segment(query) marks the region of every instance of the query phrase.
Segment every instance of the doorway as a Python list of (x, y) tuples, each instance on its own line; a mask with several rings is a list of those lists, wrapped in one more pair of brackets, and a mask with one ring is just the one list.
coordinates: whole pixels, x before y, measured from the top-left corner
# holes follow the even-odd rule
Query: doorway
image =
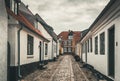
[(85, 44), (85, 61), (87, 64), (87, 41)]
[(108, 30), (108, 49), (109, 47), (108, 52), (108, 75), (114, 78), (115, 72), (115, 44), (114, 46), (115, 42), (115, 27), (114, 26), (112, 27)]
[(8, 41), (7, 46), (7, 52), (8, 50), (7, 57), (7, 81), (10, 81), (10, 51), (11, 53), (10, 48), (10, 43)]
[(39, 45), (39, 60), (41, 63), (41, 51), (42, 45), (40, 40)]

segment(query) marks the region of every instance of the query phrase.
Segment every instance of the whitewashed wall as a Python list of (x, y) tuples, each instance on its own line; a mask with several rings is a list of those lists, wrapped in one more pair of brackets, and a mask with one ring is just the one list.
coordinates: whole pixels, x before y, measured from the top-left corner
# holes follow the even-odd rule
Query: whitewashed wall
[(6, 0), (0, 0), (0, 34), (1, 32), (0, 37), (0, 81), (7, 81), (7, 27), (8, 29), (7, 24), (8, 24), (7, 19), (7, 14), (5, 6), (5, 2), (4, 1)]
[(57, 55), (57, 44), (53, 39), (53, 57), (56, 57)]
[(57, 57), (59, 55), (60, 43), (58, 39), (57, 42)]
[[(38, 62), (39, 60), (39, 55), (40, 57), (39, 53), (40, 55), (39, 50), (39, 42), (41, 41), (43, 44), (43, 40), (39, 37), (33, 33), (26, 29), (23, 29), (20, 33), (20, 61), (21, 65), (26, 64), (33, 63), (34, 62)], [(11, 47), (11, 56), (12, 54), (11, 59), (11, 66), (17, 66), (18, 61), (17, 57), (18, 59), (18, 51), (17, 47), (18, 49), (17, 40), (17, 34), (18, 28), (17, 27), (13, 27), (13, 26), (9, 28), (9, 36), (10, 36), (8, 40), (9, 40)], [(27, 55), (27, 35), (29, 35), (33, 36), (34, 40), (34, 50), (33, 55)], [(41, 54), (43, 58), (42, 61), (44, 58), (44, 56), (43, 51)], [(44, 50), (45, 52), (45, 49)]]
[[(51, 60), (53, 56), (52, 53), (52, 41), (53, 39), (50, 35), (40, 23), (38, 23), (38, 29), (42, 32), (43, 36), (45, 36), (50, 42), (48, 44), (48, 57), (47, 56), (44, 58), (49, 58), (48, 59), (49, 60)], [(47, 60), (47, 59), (46, 59), (46, 60)]]
[[(114, 43), (118, 42), (118, 46), (116, 46), (116, 43), (115, 45), (115, 78), (112, 78), (115, 81), (120, 81), (120, 68), (119, 70), (120, 66), (120, 53), (119, 55), (120, 51), (120, 44), (119, 46), (120, 40), (120, 35), (119, 37), (120, 31), (120, 4), (119, 6), (120, 2), (119, 0), (117, 0), (115, 4), (113, 6), (108, 12), (107, 10), (107, 14), (110, 13), (110, 15), (106, 17), (105, 18), (104, 20), (100, 20), (99, 22), (99, 26), (97, 23), (97, 27), (91, 30), (91, 33), (88, 33), (86, 37), (85, 36), (83, 40), (85, 41), (88, 40), (89, 36), (91, 37), (92, 36), (93, 43), (92, 47), (93, 45), (93, 49), (92, 53), (88, 53), (87, 56), (88, 57), (87, 60), (88, 64), (92, 64), (90, 65), (94, 66), (94, 68), (105, 75), (111, 78), (110, 76), (108, 76), (108, 67), (109, 69), (108, 64), (108, 47), (109, 49), (108, 44), (108, 29), (114, 25), (115, 25), (115, 41), (116, 42)], [(105, 55), (100, 55), (100, 41), (99, 37), (102, 32), (105, 32)], [(95, 55), (94, 50), (95, 50), (95, 46), (94, 44), (95, 40), (94, 40), (97, 35), (98, 37), (98, 53), (99, 54)], [(109, 12), (112, 10), (112, 13)], [(84, 55), (83, 53), (83, 57), (84, 59)], [(114, 7), (115, 9), (113, 9)], [(116, 5), (116, 8), (115, 7)]]
[(120, 68), (119, 70), (120, 66), (120, 35), (119, 37), (120, 33), (120, 16), (116, 21), (117, 25), (116, 23), (115, 27), (116, 25), (115, 29), (116, 33), (115, 34), (116, 37), (115, 38), (116, 42), (118, 42), (118, 46), (115, 47), (115, 81), (120, 81)]
[(77, 43), (75, 47), (76, 49), (75, 48), (75, 52), (79, 57), (80, 55), (80, 51), (81, 47), (80, 49), (80, 43)]

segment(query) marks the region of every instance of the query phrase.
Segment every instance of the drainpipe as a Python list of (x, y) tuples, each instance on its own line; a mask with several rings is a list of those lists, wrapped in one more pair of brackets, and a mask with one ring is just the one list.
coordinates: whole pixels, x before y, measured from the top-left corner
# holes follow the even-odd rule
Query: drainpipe
[(21, 27), (18, 31), (17, 33), (18, 41), (18, 79), (22, 78), (21, 74), (20, 73), (20, 32), (22, 29), (22, 25)]

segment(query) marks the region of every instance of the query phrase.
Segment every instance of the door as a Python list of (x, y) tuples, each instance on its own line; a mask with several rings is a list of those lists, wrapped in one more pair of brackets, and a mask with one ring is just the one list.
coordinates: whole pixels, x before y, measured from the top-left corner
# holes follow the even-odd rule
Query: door
[(85, 61), (87, 64), (87, 41), (85, 44)]
[(41, 51), (42, 45), (40, 41), (39, 46), (39, 59), (41, 63)]
[(113, 27), (109, 29), (108, 32), (108, 49), (109, 47), (108, 52), (108, 72), (109, 76), (113, 77), (114, 79), (115, 69), (115, 44), (114, 46), (115, 42), (115, 28)]
[(8, 51), (7, 56), (7, 81), (10, 81), (10, 45), (8, 41), (7, 48)]

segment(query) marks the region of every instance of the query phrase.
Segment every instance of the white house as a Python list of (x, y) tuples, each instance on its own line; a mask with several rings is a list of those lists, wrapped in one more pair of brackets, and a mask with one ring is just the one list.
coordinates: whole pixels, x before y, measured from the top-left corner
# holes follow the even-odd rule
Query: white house
[(77, 44), (76, 42), (75, 50), (75, 54), (79, 56), (80, 57), (81, 57), (80, 53), (81, 55), (81, 46), (79, 41)]
[(86, 34), (82, 39), (81, 41), (82, 51), (82, 57), (83, 61), (91, 65), (98, 71), (104, 75), (109, 78), (108, 81), (120, 81), (120, 62), (120, 49), (120, 35), (119, 37), (120, 31), (120, 0), (111, 0), (105, 8), (97, 18), (94, 22), (89, 29), (89, 30)]
[[(10, 46), (9, 51), (10, 49), (9, 55), (10, 53), (10, 72), (12, 75), (10, 77), (10, 81), (16, 81), (22, 77), (24, 77), (24, 76), (38, 68), (39, 64), (43, 59), (44, 61), (44, 56), (47, 55), (48, 55), (48, 44), (49, 40), (44, 37), (40, 30), (36, 29), (39, 27), (36, 25), (35, 25), (37, 21), (34, 19), (34, 15), (31, 14), (33, 13), (26, 13), (30, 10), (24, 9), (23, 10), (25, 11), (22, 11), (17, 9), (22, 8), (17, 5), (17, 7), (12, 5), (13, 4), (17, 3), (16, 2), (13, 1), (13, 3), (9, 5), (13, 6), (11, 8), (7, 8), (8, 16), (8, 41)], [(32, 22), (28, 20), (30, 19), (27, 18), (31, 18)], [(23, 2), (22, 4), (21, 2), (22, 7), (23, 9)], [(13, 8), (15, 9), (10, 9)]]
[(8, 27), (7, 23), (8, 25), (7, 18), (7, 14), (5, 4), (5, 0), (0, 0), (0, 34), (1, 32), (0, 37), (0, 81), (7, 81), (7, 55), (8, 57), (7, 52), (7, 30), (8, 29), (7, 25)]
[(46, 36), (45, 37), (50, 41), (48, 44), (48, 56), (45, 57), (46, 60), (53, 60), (53, 57), (54, 59), (57, 55), (57, 36), (54, 32), (52, 27), (49, 26), (37, 13), (35, 16), (39, 23), (38, 22), (39, 28), (37, 29), (41, 30), (42, 34)]

